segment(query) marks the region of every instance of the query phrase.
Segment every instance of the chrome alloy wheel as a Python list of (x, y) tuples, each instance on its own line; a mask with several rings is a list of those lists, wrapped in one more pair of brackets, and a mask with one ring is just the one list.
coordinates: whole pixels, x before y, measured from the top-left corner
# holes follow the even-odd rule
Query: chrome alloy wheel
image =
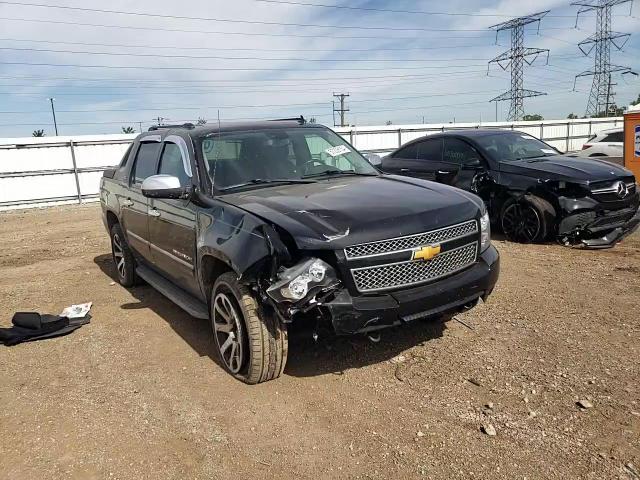
[(121, 278), (125, 278), (126, 274), (126, 268), (124, 252), (122, 241), (117, 233), (113, 234), (112, 247), (113, 259), (115, 264), (118, 272)]
[(242, 320), (228, 295), (223, 292), (218, 292), (214, 298), (213, 307), (212, 323), (214, 331), (214, 335), (221, 357), (229, 371), (235, 374), (239, 373), (243, 365), (243, 335)]

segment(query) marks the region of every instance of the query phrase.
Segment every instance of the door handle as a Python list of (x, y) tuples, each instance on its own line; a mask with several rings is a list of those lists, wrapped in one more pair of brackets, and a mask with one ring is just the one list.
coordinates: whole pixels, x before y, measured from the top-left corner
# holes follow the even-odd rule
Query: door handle
[(399, 171), (402, 173), (409, 173), (410, 171), (410, 169), (406, 168), (401, 168)]
[(148, 210), (148, 215), (152, 217), (160, 217), (161, 213), (160, 211), (155, 208), (152, 208)]
[(123, 200), (122, 204), (124, 205), (122, 206), (130, 207), (134, 205), (134, 203), (130, 198), (126, 198), (128, 199)]
[(451, 174), (453, 172), (449, 171), (438, 170), (437, 173), (443, 175)]

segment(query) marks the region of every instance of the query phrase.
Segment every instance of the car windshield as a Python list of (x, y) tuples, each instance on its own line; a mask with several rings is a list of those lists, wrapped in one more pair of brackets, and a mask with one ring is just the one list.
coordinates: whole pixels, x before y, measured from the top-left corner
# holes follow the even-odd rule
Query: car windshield
[(322, 128), (283, 128), (221, 133), (215, 132), (201, 138), (201, 149), (211, 181), (217, 190), (224, 191), (282, 183), (305, 183), (332, 176), (355, 175), (378, 175), (377, 170), (369, 164), (363, 156), (354, 150), (340, 137), (332, 131)]
[(485, 135), (476, 137), (476, 141), (486, 152), (489, 155), (498, 161), (513, 161), (537, 158), (560, 154), (557, 150), (543, 142), (527, 134), (516, 132), (498, 132), (495, 134)]

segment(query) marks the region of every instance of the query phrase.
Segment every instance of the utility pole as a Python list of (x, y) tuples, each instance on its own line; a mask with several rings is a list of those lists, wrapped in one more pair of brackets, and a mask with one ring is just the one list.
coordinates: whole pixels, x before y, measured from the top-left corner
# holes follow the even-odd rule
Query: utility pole
[(514, 121), (522, 120), (524, 114), (524, 98), (546, 95), (546, 93), (524, 89), (524, 64), (531, 65), (540, 54), (546, 53), (548, 64), (549, 49), (529, 48), (524, 48), (524, 26), (538, 22), (538, 30), (540, 21), (550, 11), (549, 10), (526, 16), (520, 17), (489, 27), (496, 31), (496, 44), (500, 31), (511, 30), (511, 48), (489, 62), (488, 69), (492, 63), (496, 63), (505, 71), (510, 68), (511, 72), (511, 89), (489, 101), (496, 102), (510, 100), (511, 104), (507, 120)]
[[(340, 108), (338, 109), (334, 108), (334, 112), (340, 112), (340, 126), (343, 127), (348, 125), (345, 122), (345, 113), (351, 111), (347, 108), (345, 108), (345, 99), (351, 95), (348, 93), (333, 93), (334, 97), (339, 99), (340, 103)], [(334, 122), (334, 126), (336, 126), (335, 121)]]
[(581, 14), (592, 11), (596, 11), (596, 33), (590, 36), (578, 44), (581, 51), (585, 56), (589, 56), (594, 50), (594, 68), (576, 75), (574, 82), (574, 90), (577, 79), (581, 77), (592, 76), (593, 80), (585, 115), (589, 117), (602, 116), (610, 116), (612, 107), (615, 103), (614, 98), (615, 94), (612, 89), (612, 74), (617, 73), (638, 75), (628, 67), (611, 64), (611, 45), (620, 51), (628, 41), (630, 34), (616, 32), (612, 31), (612, 11), (613, 7), (626, 3), (632, 4), (633, 0), (585, 0), (571, 3), (572, 5), (580, 7), (576, 16), (576, 28)]
[(58, 136), (58, 131), (56, 117), (55, 113), (54, 102), (55, 98), (49, 97), (50, 102), (51, 106), (52, 113), (54, 125), (55, 133), (56, 136)]

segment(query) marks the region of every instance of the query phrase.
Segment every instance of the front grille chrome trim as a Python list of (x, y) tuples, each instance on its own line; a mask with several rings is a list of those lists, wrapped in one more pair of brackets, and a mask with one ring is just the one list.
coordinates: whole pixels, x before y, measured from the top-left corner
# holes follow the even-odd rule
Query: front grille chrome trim
[[(440, 243), (440, 244), (460, 239), (473, 234), (478, 233), (478, 220), (472, 220), (442, 228), (425, 232), (354, 245), (345, 248), (344, 252), (347, 260), (363, 259), (412, 251), (416, 248), (427, 245)], [(357, 251), (374, 251), (381, 248), (382, 252), (358, 254)], [(399, 246), (385, 249), (386, 244), (392, 245), (397, 244)], [(455, 232), (453, 236), (446, 236), (451, 232)]]
[[(365, 293), (384, 291), (419, 285), (432, 282), (468, 268), (476, 262), (478, 251), (478, 243), (477, 241), (443, 252), (430, 261), (411, 260), (351, 269), (351, 274), (358, 292)], [(403, 278), (415, 278), (411, 281), (400, 280), (396, 282), (388, 278), (393, 275)]]

